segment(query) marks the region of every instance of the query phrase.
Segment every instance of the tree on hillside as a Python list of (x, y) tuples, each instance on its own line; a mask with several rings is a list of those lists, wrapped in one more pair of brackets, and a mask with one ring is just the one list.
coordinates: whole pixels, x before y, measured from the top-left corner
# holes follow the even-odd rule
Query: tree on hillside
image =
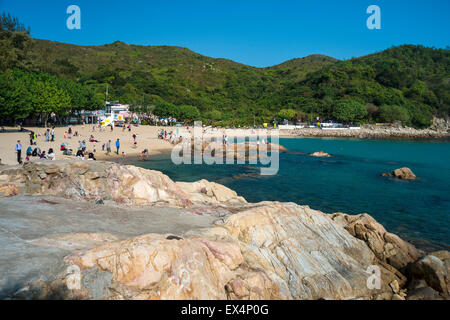
[(182, 105), (178, 107), (179, 109), (178, 117), (183, 120), (188, 121), (192, 121), (199, 120), (200, 116), (200, 113), (197, 107), (188, 105)]
[(15, 78), (12, 72), (0, 73), (0, 116), (2, 120), (7, 118), (15, 120), (27, 118), (33, 111), (31, 100), (31, 95), (28, 89), (28, 81), (24, 78)]
[(0, 18), (0, 71), (5, 71), (17, 67), (26, 69), (30, 68), (32, 62), (28, 53), (30, 48), (32, 45), (32, 39), (29, 35), (29, 28), (27, 29), (20, 23), (16, 17), (12, 17), (4, 13)]
[(408, 111), (410, 118), (408, 123), (415, 127), (420, 128), (424, 128), (428, 127), (432, 124), (433, 112), (432, 108), (426, 104), (420, 103), (410, 102), (405, 105), (405, 107)]
[(161, 100), (157, 102), (156, 101), (155, 107), (153, 111), (154, 114), (160, 117), (177, 117), (179, 112), (178, 108), (174, 104)]
[(70, 97), (67, 93), (60, 89), (53, 83), (49, 81), (44, 81), (40, 80), (35, 82), (31, 88), (32, 98), (32, 103), (34, 111), (43, 117), (45, 126), (47, 127), (47, 124), (50, 114), (53, 113), (60, 115), (65, 114), (70, 108), (71, 102)]
[(285, 120), (290, 120), (294, 119), (297, 113), (297, 111), (292, 109), (282, 109), (277, 113), (277, 117), (282, 120), (287, 119)]
[(384, 122), (392, 123), (396, 121), (400, 121), (404, 124), (408, 122), (410, 118), (410, 116), (407, 109), (402, 106), (394, 105), (381, 105), (379, 111), (379, 115), (380, 119)]
[(365, 107), (367, 111), (367, 117), (369, 121), (374, 120), (377, 115), (379, 111), (379, 107), (374, 104), (370, 103), (369, 103), (365, 105)]
[(368, 113), (366, 109), (364, 104), (356, 100), (340, 100), (336, 105), (334, 109), (333, 114), (334, 118), (346, 122), (350, 122), (360, 120), (367, 116)]

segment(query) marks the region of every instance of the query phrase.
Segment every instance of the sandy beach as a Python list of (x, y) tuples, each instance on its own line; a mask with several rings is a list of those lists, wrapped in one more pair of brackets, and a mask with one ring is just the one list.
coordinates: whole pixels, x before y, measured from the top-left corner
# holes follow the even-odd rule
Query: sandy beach
[[(57, 159), (63, 158), (60, 148), (62, 143), (68, 143), (67, 148), (72, 149), (75, 154), (79, 146), (79, 141), (86, 141), (87, 152), (96, 149), (95, 156), (98, 160), (111, 160), (123, 158), (122, 153), (123, 151), (126, 157), (138, 156), (144, 149), (149, 149), (149, 155), (153, 155), (170, 150), (173, 146), (166, 140), (158, 139), (158, 132), (164, 127), (148, 126), (144, 126), (132, 127), (130, 133), (127, 128), (124, 132), (121, 127), (115, 127), (112, 132), (109, 127), (100, 132), (97, 126), (93, 132), (93, 125), (78, 125), (72, 127), (72, 133), (78, 132), (79, 136), (73, 136), (69, 139), (67, 133), (69, 127), (59, 127), (55, 128), (55, 142), (45, 142), (45, 133), (46, 129), (33, 127), (24, 127), (24, 129), (30, 130), (38, 134), (37, 145), (42, 150), (48, 151), (51, 147), (55, 152)], [(15, 150), (15, 145), (18, 139), (22, 145), (22, 158), (25, 159), (26, 150), (29, 145), (30, 136), (29, 132), (2, 132), (0, 135), (0, 155), (1, 163), (7, 165), (12, 165), (17, 164), (17, 156)], [(111, 140), (111, 153), (107, 156), (106, 149), (102, 152), (102, 146), (109, 140)], [(120, 139), (120, 148), (119, 155), (115, 154), (115, 140)], [(132, 134), (137, 134), (137, 146), (135, 149)], [(100, 142), (89, 142), (90, 135)], [(176, 129), (172, 127), (165, 127), (168, 133)], [(15, 130), (18, 128), (5, 127), (6, 130)], [(32, 161), (37, 158), (31, 158)]]
[[(130, 131), (121, 127), (115, 127), (112, 132), (109, 126), (100, 131), (97, 125), (94, 131), (92, 124), (88, 125), (77, 125), (71, 126), (73, 133), (78, 132), (78, 136), (73, 136), (69, 139), (67, 132), (70, 127), (55, 127), (55, 142), (45, 142), (45, 135), (46, 129), (41, 127), (23, 127), (27, 130), (34, 131), (38, 136), (37, 141), (37, 145), (41, 150), (47, 153), (50, 148), (54, 150), (57, 160), (63, 159), (68, 157), (62, 155), (60, 149), (61, 143), (67, 143), (67, 148), (73, 150), (74, 155), (79, 147), (79, 142), (84, 140), (86, 142), (87, 152), (93, 152), (95, 148), (95, 156), (97, 160), (106, 160), (117, 161), (124, 157), (129, 158), (138, 157), (144, 149), (148, 149), (149, 156), (171, 151), (174, 145), (167, 140), (158, 139), (158, 133), (163, 127), (167, 132), (167, 139), (172, 131), (178, 137), (190, 137), (193, 131), (192, 127), (147, 126), (132, 126)], [(17, 128), (9, 127), (5, 127), (6, 132), (0, 132), (0, 155), (1, 163), (5, 165), (13, 165), (17, 164), (17, 156), (15, 150), (16, 141), (20, 139), (22, 146), (22, 157), (25, 161), (26, 154), (26, 150), (30, 144), (30, 133), (26, 131), (22, 132), (17, 132)], [(237, 136), (254, 136), (258, 131), (245, 129), (227, 129), (206, 127), (208, 128), (198, 128), (204, 137), (214, 137), (221, 139), (225, 133), (228, 137)], [(111, 139), (111, 152), (108, 156), (106, 149), (102, 151), (102, 145), (107, 143), (106, 142)], [(116, 148), (115, 143), (116, 139), (120, 139), (120, 147), (119, 156), (115, 152)], [(137, 147), (134, 147), (133, 133), (137, 135)], [(98, 142), (88, 142), (91, 134)], [(38, 159), (32, 157), (31, 161)], [(123, 151), (126, 155), (121, 155)], [(264, 133), (268, 130), (262, 130)], [(31, 146), (33, 149), (37, 146)]]
[[(79, 141), (86, 141), (87, 152), (94, 152), (96, 159), (115, 161), (125, 158), (137, 158), (144, 149), (148, 149), (150, 156), (171, 151), (174, 145), (169, 142), (170, 133), (173, 132), (175, 137), (181, 137), (185, 138), (192, 137), (194, 127), (146, 126), (132, 126), (130, 131), (116, 126), (112, 132), (109, 126), (100, 131), (97, 125), (93, 131), (93, 124), (72, 126), (72, 133), (78, 132), (78, 136), (68, 137), (68, 127), (55, 127), (55, 142), (45, 142), (45, 128), (39, 127), (24, 127), (24, 129), (32, 131), (38, 134), (37, 145), (47, 152), (51, 147), (55, 152), (57, 159), (64, 159), (60, 147), (62, 143), (67, 143), (67, 148), (72, 149), (74, 155), (79, 147)], [(233, 137), (250, 137), (258, 135), (262, 136), (277, 132), (280, 137), (331, 137), (354, 138), (379, 138), (383, 139), (400, 138), (448, 138), (450, 134), (444, 130), (419, 130), (408, 128), (391, 128), (387, 129), (375, 128), (364, 128), (360, 130), (326, 130), (306, 128), (298, 130), (281, 130), (273, 131), (269, 129), (230, 129), (206, 127), (198, 129), (198, 133), (207, 138), (221, 139), (224, 135), (228, 137), (231, 144)], [(7, 132), (0, 132), (0, 155), (1, 163), (5, 165), (12, 165), (17, 164), (17, 156), (14, 148), (18, 139), (22, 142), (22, 158), (25, 159), (26, 150), (29, 145), (29, 131), (17, 132), (17, 128), (5, 127)], [(111, 139), (111, 151), (109, 155), (101, 146)], [(167, 139), (158, 139), (158, 133), (163, 127), (167, 132)], [(120, 138), (120, 147), (119, 156), (115, 152), (115, 141)], [(133, 134), (137, 135), (137, 147), (134, 146)], [(99, 142), (88, 142), (91, 135)], [(32, 161), (37, 158), (31, 158)]]

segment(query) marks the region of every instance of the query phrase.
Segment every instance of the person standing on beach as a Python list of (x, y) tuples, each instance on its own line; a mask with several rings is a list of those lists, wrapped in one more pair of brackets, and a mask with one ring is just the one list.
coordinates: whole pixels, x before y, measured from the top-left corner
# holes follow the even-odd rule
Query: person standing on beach
[(18, 140), (16, 145), (15, 148), (15, 149), (17, 153), (17, 160), (20, 165), (22, 163), (21, 156), (22, 146), (20, 140)]
[(109, 155), (111, 152), (111, 140), (109, 140), (106, 144), (106, 148), (107, 152), (106, 154)]
[(116, 142), (117, 155), (119, 155), (120, 143), (119, 139), (117, 139)]
[(55, 140), (55, 127), (53, 126), (51, 130), (51, 141), (54, 142)]

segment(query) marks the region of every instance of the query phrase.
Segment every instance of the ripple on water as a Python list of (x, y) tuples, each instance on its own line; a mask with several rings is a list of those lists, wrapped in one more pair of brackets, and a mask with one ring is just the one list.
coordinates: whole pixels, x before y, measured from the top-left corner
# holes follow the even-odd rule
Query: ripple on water
[[(177, 181), (194, 181), (205, 179), (223, 184), (231, 188), (251, 202), (257, 202), (265, 200), (289, 201), (309, 205), (313, 208), (327, 212), (345, 212), (350, 214), (369, 213), (389, 231), (396, 233), (403, 238), (426, 250), (448, 249), (450, 241), (450, 158), (450, 142), (423, 142), (349, 139), (281, 138), (279, 143), (290, 151), (280, 153), (279, 173), (275, 176), (259, 176), (259, 167), (254, 165), (174, 165), (170, 160), (170, 156), (155, 158), (145, 162), (140, 161), (133, 164), (143, 167), (162, 171)], [(382, 172), (390, 172), (399, 167), (410, 167), (419, 179), (415, 181), (407, 181), (381, 176)], [(320, 158), (310, 157), (309, 153), (322, 150), (334, 156), (330, 158)]]

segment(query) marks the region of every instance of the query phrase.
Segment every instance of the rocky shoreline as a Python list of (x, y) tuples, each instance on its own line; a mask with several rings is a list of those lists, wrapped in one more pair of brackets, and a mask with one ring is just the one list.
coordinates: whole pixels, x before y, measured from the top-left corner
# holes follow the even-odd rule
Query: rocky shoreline
[(338, 130), (333, 130), (331, 129), (325, 130), (318, 128), (305, 128), (293, 130), (280, 130), (280, 136), (318, 137), (356, 138), (365, 139), (444, 139), (442, 140), (450, 139), (450, 129), (445, 128), (433, 129), (426, 129), (420, 130), (407, 127), (379, 127), (371, 125), (365, 125), (359, 130), (344, 129)]
[(175, 182), (160, 172), (103, 161), (66, 160), (28, 163), (22, 166), (0, 167), (0, 244), (5, 252), (0, 259), (0, 298), (9, 299), (335, 299), (386, 299), (390, 300), (449, 299), (450, 255), (448, 251), (425, 253), (386, 230), (369, 215), (328, 214), (294, 203), (267, 202), (249, 203), (229, 188), (204, 180), (191, 183)]

